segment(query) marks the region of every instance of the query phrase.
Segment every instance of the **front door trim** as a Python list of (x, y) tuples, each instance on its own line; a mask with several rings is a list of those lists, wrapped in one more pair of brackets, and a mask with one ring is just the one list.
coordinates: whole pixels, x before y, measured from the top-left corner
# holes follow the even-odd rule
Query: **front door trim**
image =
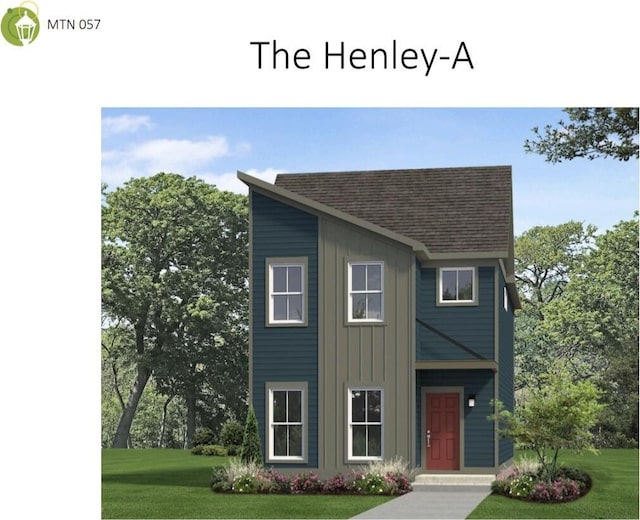
[(427, 472), (433, 471), (442, 473), (444, 471), (425, 469), (426, 461), (426, 429), (427, 417), (425, 411), (426, 410), (427, 394), (448, 393), (457, 393), (459, 396), (459, 415), (460, 419), (459, 434), (460, 444), (459, 449), (460, 471), (465, 470), (464, 447), (464, 387), (459, 386), (453, 387), (428, 387), (421, 387), (421, 406), (422, 410), (421, 431), (421, 468)]

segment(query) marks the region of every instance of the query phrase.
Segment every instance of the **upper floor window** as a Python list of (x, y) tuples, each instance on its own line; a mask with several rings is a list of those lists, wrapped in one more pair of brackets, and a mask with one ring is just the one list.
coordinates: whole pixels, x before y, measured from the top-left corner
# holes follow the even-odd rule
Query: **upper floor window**
[(348, 305), (348, 322), (378, 322), (383, 321), (384, 309), (384, 263), (379, 261), (371, 262), (349, 262), (348, 267), (348, 286), (349, 290)]
[(306, 314), (305, 310), (306, 304), (306, 259), (270, 259), (268, 263), (268, 325), (306, 325)]
[(472, 267), (463, 267), (461, 268), (441, 268), (439, 272), (439, 303), (477, 303), (476, 273), (476, 269)]

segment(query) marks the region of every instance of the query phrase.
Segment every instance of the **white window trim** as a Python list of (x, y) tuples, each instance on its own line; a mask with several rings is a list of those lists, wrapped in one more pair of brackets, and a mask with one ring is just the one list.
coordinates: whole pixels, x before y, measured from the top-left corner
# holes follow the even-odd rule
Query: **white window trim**
[[(347, 289), (348, 293), (347, 298), (347, 323), (380, 323), (384, 322), (384, 287), (384, 261), (357, 261), (349, 261), (347, 267)], [(381, 290), (359, 291), (352, 291), (352, 267), (355, 265), (378, 265), (381, 269)], [(357, 318), (353, 318), (353, 300), (352, 296), (355, 294), (381, 294), (381, 315), (380, 319)]]
[[(265, 437), (267, 441), (266, 462), (275, 463), (281, 462), (286, 463), (306, 463), (308, 459), (307, 454), (307, 438), (308, 408), (307, 404), (308, 398), (308, 386), (307, 382), (267, 382), (265, 395), (266, 399), (266, 433)], [(278, 456), (274, 455), (274, 443), (275, 437), (273, 433), (274, 422), (273, 421), (273, 391), (301, 391), (302, 446), (302, 456)]]
[[(478, 304), (478, 271), (477, 267), (438, 267), (437, 298), (437, 305), (446, 306), (453, 306), (476, 305)], [(472, 271), (472, 299), (468, 300), (443, 300), (443, 277), (442, 275), (443, 271), (454, 271), (458, 272), (463, 271)]]
[[(380, 387), (365, 387), (355, 386), (347, 389), (347, 423), (348, 427), (347, 434), (347, 461), (352, 462), (384, 460), (384, 425), (385, 421), (384, 414), (384, 389)], [(368, 422), (364, 423), (358, 422), (356, 423), (352, 422), (352, 401), (351, 394), (355, 391), (380, 391), (380, 404), (381, 408), (380, 415), (381, 419), (379, 423), (373, 422)], [(353, 456), (353, 425), (364, 425), (373, 425), (380, 424), (381, 428), (381, 452), (380, 456)]]
[(509, 310), (509, 304), (507, 286), (503, 287), (503, 307), (506, 312), (510, 311)]
[[(291, 257), (289, 258), (267, 258), (265, 268), (266, 281), (265, 288), (266, 326), (307, 326), (307, 321), (308, 293), (307, 288), (307, 281), (308, 259), (305, 257)], [(273, 315), (274, 311), (273, 299), (274, 295), (273, 288), (273, 267), (301, 267), (301, 293), (286, 293), (287, 294), (302, 294), (302, 320), (276, 320)], [(280, 295), (285, 293), (276, 293)]]

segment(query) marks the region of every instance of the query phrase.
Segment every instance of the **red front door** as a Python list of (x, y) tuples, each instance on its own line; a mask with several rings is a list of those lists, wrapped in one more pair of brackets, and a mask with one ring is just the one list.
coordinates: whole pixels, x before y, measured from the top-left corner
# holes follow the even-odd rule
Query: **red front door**
[(426, 470), (459, 470), (460, 458), (460, 424), (459, 393), (441, 393), (433, 394), (427, 393), (426, 398)]

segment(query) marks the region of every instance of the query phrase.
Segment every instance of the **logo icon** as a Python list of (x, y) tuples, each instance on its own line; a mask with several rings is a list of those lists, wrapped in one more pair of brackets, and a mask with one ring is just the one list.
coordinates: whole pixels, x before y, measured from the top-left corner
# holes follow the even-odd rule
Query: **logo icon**
[(0, 31), (7, 42), (13, 45), (20, 46), (27, 46), (33, 42), (38, 36), (40, 28), (40, 23), (38, 17), (38, 7), (34, 2), (26, 1), (21, 3), (19, 7), (13, 8), (9, 8), (3, 17), (0, 23)]

